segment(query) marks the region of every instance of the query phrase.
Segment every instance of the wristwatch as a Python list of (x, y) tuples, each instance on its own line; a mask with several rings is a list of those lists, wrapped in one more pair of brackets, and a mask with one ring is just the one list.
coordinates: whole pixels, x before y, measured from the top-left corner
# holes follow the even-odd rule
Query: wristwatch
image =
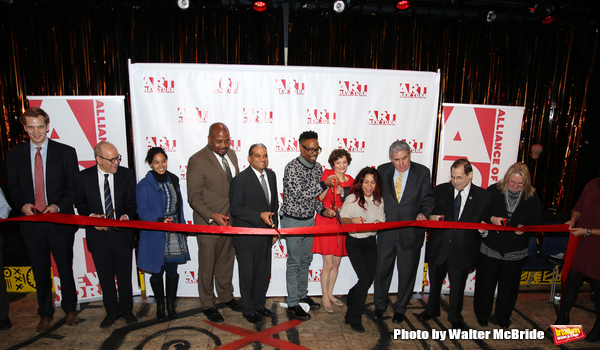
[(587, 228), (585, 230), (584, 236), (589, 236), (591, 233), (591, 229)]

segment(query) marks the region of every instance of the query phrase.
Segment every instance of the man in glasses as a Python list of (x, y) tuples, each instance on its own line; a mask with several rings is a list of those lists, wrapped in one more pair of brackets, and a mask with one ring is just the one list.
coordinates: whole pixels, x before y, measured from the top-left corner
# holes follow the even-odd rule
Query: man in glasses
[[(305, 131), (300, 136), (298, 142), (300, 150), (300, 156), (294, 159), (287, 164), (284, 171), (283, 186), (283, 198), (281, 228), (304, 227), (313, 226), (315, 213), (331, 218), (336, 214), (331, 209), (327, 209), (317, 197), (329, 187), (334, 186), (335, 175), (321, 182), (322, 167), (316, 160), (322, 149), (319, 145), (317, 132), (312, 131)], [(320, 309), (320, 304), (312, 300), (308, 294), (308, 276), (309, 268), (313, 258), (312, 248), (313, 242), (313, 235), (287, 235), (286, 239), (288, 255), (286, 273), (288, 312), (295, 318), (301, 320), (308, 320), (312, 317), (298, 304), (302, 302), (309, 304), (311, 311)]]
[[(210, 126), (208, 136), (208, 144), (189, 158), (187, 172), (187, 184), (188, 202), (193, 210), (194, 225), (231, 226), (229, 195), (231, 181), (239, 172), (238, 161), (234, 151), (230, 149), (230, 134), (227, 126), (222, 123), (215, 123)], [(211, 234), (198, 234), (196, 237), (198, 245), (198, 289), (200, 301), (205, 315), (210, 321), (218, 323), (225, 321), (216, 307), (215, 284), (219, 301), (235, 311), (241, 311), (241, 306), (238, 300), (234, 299), (232, 282), (235, 253), (231, 235)]]
[[(98, 227), (86, 226), (87, 247), (92, 256), (97, 272), (102, 292), (103, 302), (107, 315), (101, 323), (99, 328), (108, 328), (122, 316), (128, 325), (137, 323), (137, 318), (133, 315), (132, 274), (132, 255), (134, 244), (135, 230), (126, 228)], [(119, 165), (122, 158), (115, 146), (107, 142), (100, 142), (93, 148), (97, 165), (84, 170), (80, 172), (77, 183), (77, 197), (76, 204), (79, 214), (93, 217), (115, 219), (123, 221), (135, 218), (137, 208), (135, 191), (136, 183), (132, 171)], [(115, 285), (115, 275), (117, 280), (118, 294)]]
[[(448, 319), (454, 329), (468, 330), (461, 313), (463, 305), (464, 290), (469, 271), (474, 268), (479, 253), (481, 240), (480, 233), (476, 230), (450, 229), (432, 229), (426, 247), (426, 255), (430, 284), (430, 293), (426, 309), (418, 315), (418, 319), (424, 322), (440, 316), (440, 295), (443, 282), (447, 273), (449, 278), (450, 288)], [(462, 158), (455, 161), (451, 167), (450, 182), (439, 184), (434, 189), (435, 205), (430, 219), (461, 222), (470, 222), (479, 223), (490, 217), (491, 194), (472, 183), (473, 173), (473, 167), (467, 159)]]
[[(48, 139), (50, 117), (42, 108), (29, 108), (21, 115), (21, 121), (30, 140), (8, 151), (8, 187), (11, 200), (23, 215), (34, 215), (40, 213), (60, 213), (74, 214), (73, 205), (76, 195), (76, 179), (78, 171), (77, 155), (74, 148)], [(60, 288), (62, 295), (61, 305), (66, 315), (66, 323), (72, 327), (80, 322), (76, 312), (77, 297), (73, 274), (73, 243), (77, 226), (37, 222), (22, 222), (20, 226), (20, 232), (27, 251), (30, 258), (37, 290), (38, 312), (41, 318), (36, 329), (40, 333), (49, 331), (55, 309), (52, 297), (51, 263), (50, 252), (54, 257), (60, 278)]]

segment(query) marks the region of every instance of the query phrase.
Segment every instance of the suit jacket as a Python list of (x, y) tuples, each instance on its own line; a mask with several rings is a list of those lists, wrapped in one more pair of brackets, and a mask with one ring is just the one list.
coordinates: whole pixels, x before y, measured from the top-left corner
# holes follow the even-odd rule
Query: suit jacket
[[(269, 169), (265, 169), (268, 179), (268, 184), (270, 191), (270, 205), (268, 203), (259, 180), (250, 166), (233, 179), (230, 190), (230, 207), (232, 219), (232, 226), (237, 227), (247, 227), (270, 228), (260, 217), (261, 212), (275, 212), (272, 218), (276, 228), (278, 225), (278, 217), (277, 213), (279, 205), (278, 200), (278, 194), (275, 173)], [(234, 235), (234, 245), (236, 249), (247, 249), (249, 250), (258, 249), (264, 245), (264, 240), (267, 240), (269, 245), (272, 241), (272, 236)]]
[[(100, 214), (104, 213), (104, 203), (102, 202), (98, 178), (98, 170), (97, 165), (80, 172), (77, 183), (77, 196), (76, 205), (79, 215), (84, 215), (88, 216), (93, 213)], [(136, 184), (133, 174), (130, 169), (120, 166), (114, 176), (114, 192), (113, 205), (115, 209), (115, 216), (118, 220), (124, 213), (132, 220), (136, 218)], [(86, 226), (86, 234), (88, 250), (93, 253), (105, 250), (111, 245), (120, 243), (133, 248), (135, 232), (133, 229), (123, 228), (119, 228), (119, 233), (117, 236), (122, 241), (116, 242), (105, 239), (106, 231), (101, 231), (97, 230), (92, 226)]]
[[(46, 179), (45, 188), (48, 205), (57, 204), (61, 213), (74, 214), (73, 204), (75, 200), (77, 189), (78, 162), (75, 149), (71, 147), (48, 139), (46, 163)], [(26, 142), (8, 151), (8, 188), (11, 200), (19, 210), (27, 203), (35, 204), (35, 195), (31, 165), (30, 142)], [(74, 233), (78, 227), (74, 225), (64, 225), (56, 224), (58, 232)], [(21, 223), (21, 233), (32, 232), (35, 223)]]
[[(383, 187), (384, 210), (387, 222), (396, 221), (400, 221), (415, 220), (418, 214), (421, 213), (427, 217), (431, 214), (434, 204), (434, 200), (430, 177), (430, 173), (428, 168), (415, 162), (411, 162), (408, 176), (400, 204), (397, 200), (395, 190), (395, 185), (393, 177), (395, 169), (392, 163), (390, 162), (380, 165), (377, 169), (382, 177)], [(425, 229), (417, 227), (408, 227), (406, 228), (394, 229), (382, 231), (378, 235), (378, 243), (393, 245), (399, 241), (403, 250), (421, 247), (423, 243), (425, 235)]]
[[(481, 237), (478, 230), (444, 229), (432, 229), (430, 233), (426, 248), (426, 257), (429, 263), (440, 265), (447, 261), (449, 266), (461, 270), (468, 270), (474, 267), (480, 249)], [(456, 220), (454, 210), (454, 186), (448, 182), (439, 185), (434, 188), (435, 205), (432, 214), (444, 216), (445, 221), (473, 222), (478, 223), (489, 218), (491, 205), (491, 195), (486, 191), (472, 183), (460, 220)]]
[[(208, 225), (212, 215), (218, 213), (229, 216), (229, 192), (230, 186), (220, 161), (216, 157), (208, 145), (189, 158), (187, 172), (187, 182), (188, 202), (193, 210), (193, 219), (195, 224)], [(234, 151), (229, 149), (227, 154), (234, 165), (235, 171), (232, 175), (236, 176), (239, 172), (237, 157)], [(217, 225), (214, 221), (211, 225)]]

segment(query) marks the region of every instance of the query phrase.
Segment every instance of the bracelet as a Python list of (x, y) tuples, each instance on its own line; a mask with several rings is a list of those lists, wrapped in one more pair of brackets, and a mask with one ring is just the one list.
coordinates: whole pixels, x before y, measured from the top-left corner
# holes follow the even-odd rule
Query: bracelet
[(591, 229), (586, 228), (585, 231), (584, 236), (589, 236), (591, 233)]

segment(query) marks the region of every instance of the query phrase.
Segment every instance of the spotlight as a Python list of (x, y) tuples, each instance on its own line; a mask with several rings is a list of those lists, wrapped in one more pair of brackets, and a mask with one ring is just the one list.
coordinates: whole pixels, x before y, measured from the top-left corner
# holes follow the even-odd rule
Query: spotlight
[(258, 12), (262, 12), (266, 10), (267, 9), (267, 5), (266, 2), (262, 1), (255, 1), (253, 7), (254, 10)]
[(178, 5), (180, 9), (185, 10), (189, 8), (189, 0), (178, 0)]
[(409, 8), (411, 5), (410, 1), (408, 0), (399, 0), (396, 5), (397, 9), (401, 10), (405, 10)]
[(333, 10), (337, 13), (341, 13), (345, 10), (346, 6), (346, 2), (342, 0), (336, 0), (333, 4)]
[(538, 4), (534, 4), (530, 6), (529, 7), (528, 9), (530, 14), (535, 14), (537, 11)]
[(486, 17), (487, 22), (491, 23), (495, 21), (497, 19), (497, 15), (495, 11), (491, 10), (492, 11), (489, 11)]
[(544, 17), (542, 21), (543, 24), (549, 24), (553, 22), (557, 19), (557, 16), (554, 10), (554, 7), (552, 6), (548, 7), (547, 7), (544, 13)]

